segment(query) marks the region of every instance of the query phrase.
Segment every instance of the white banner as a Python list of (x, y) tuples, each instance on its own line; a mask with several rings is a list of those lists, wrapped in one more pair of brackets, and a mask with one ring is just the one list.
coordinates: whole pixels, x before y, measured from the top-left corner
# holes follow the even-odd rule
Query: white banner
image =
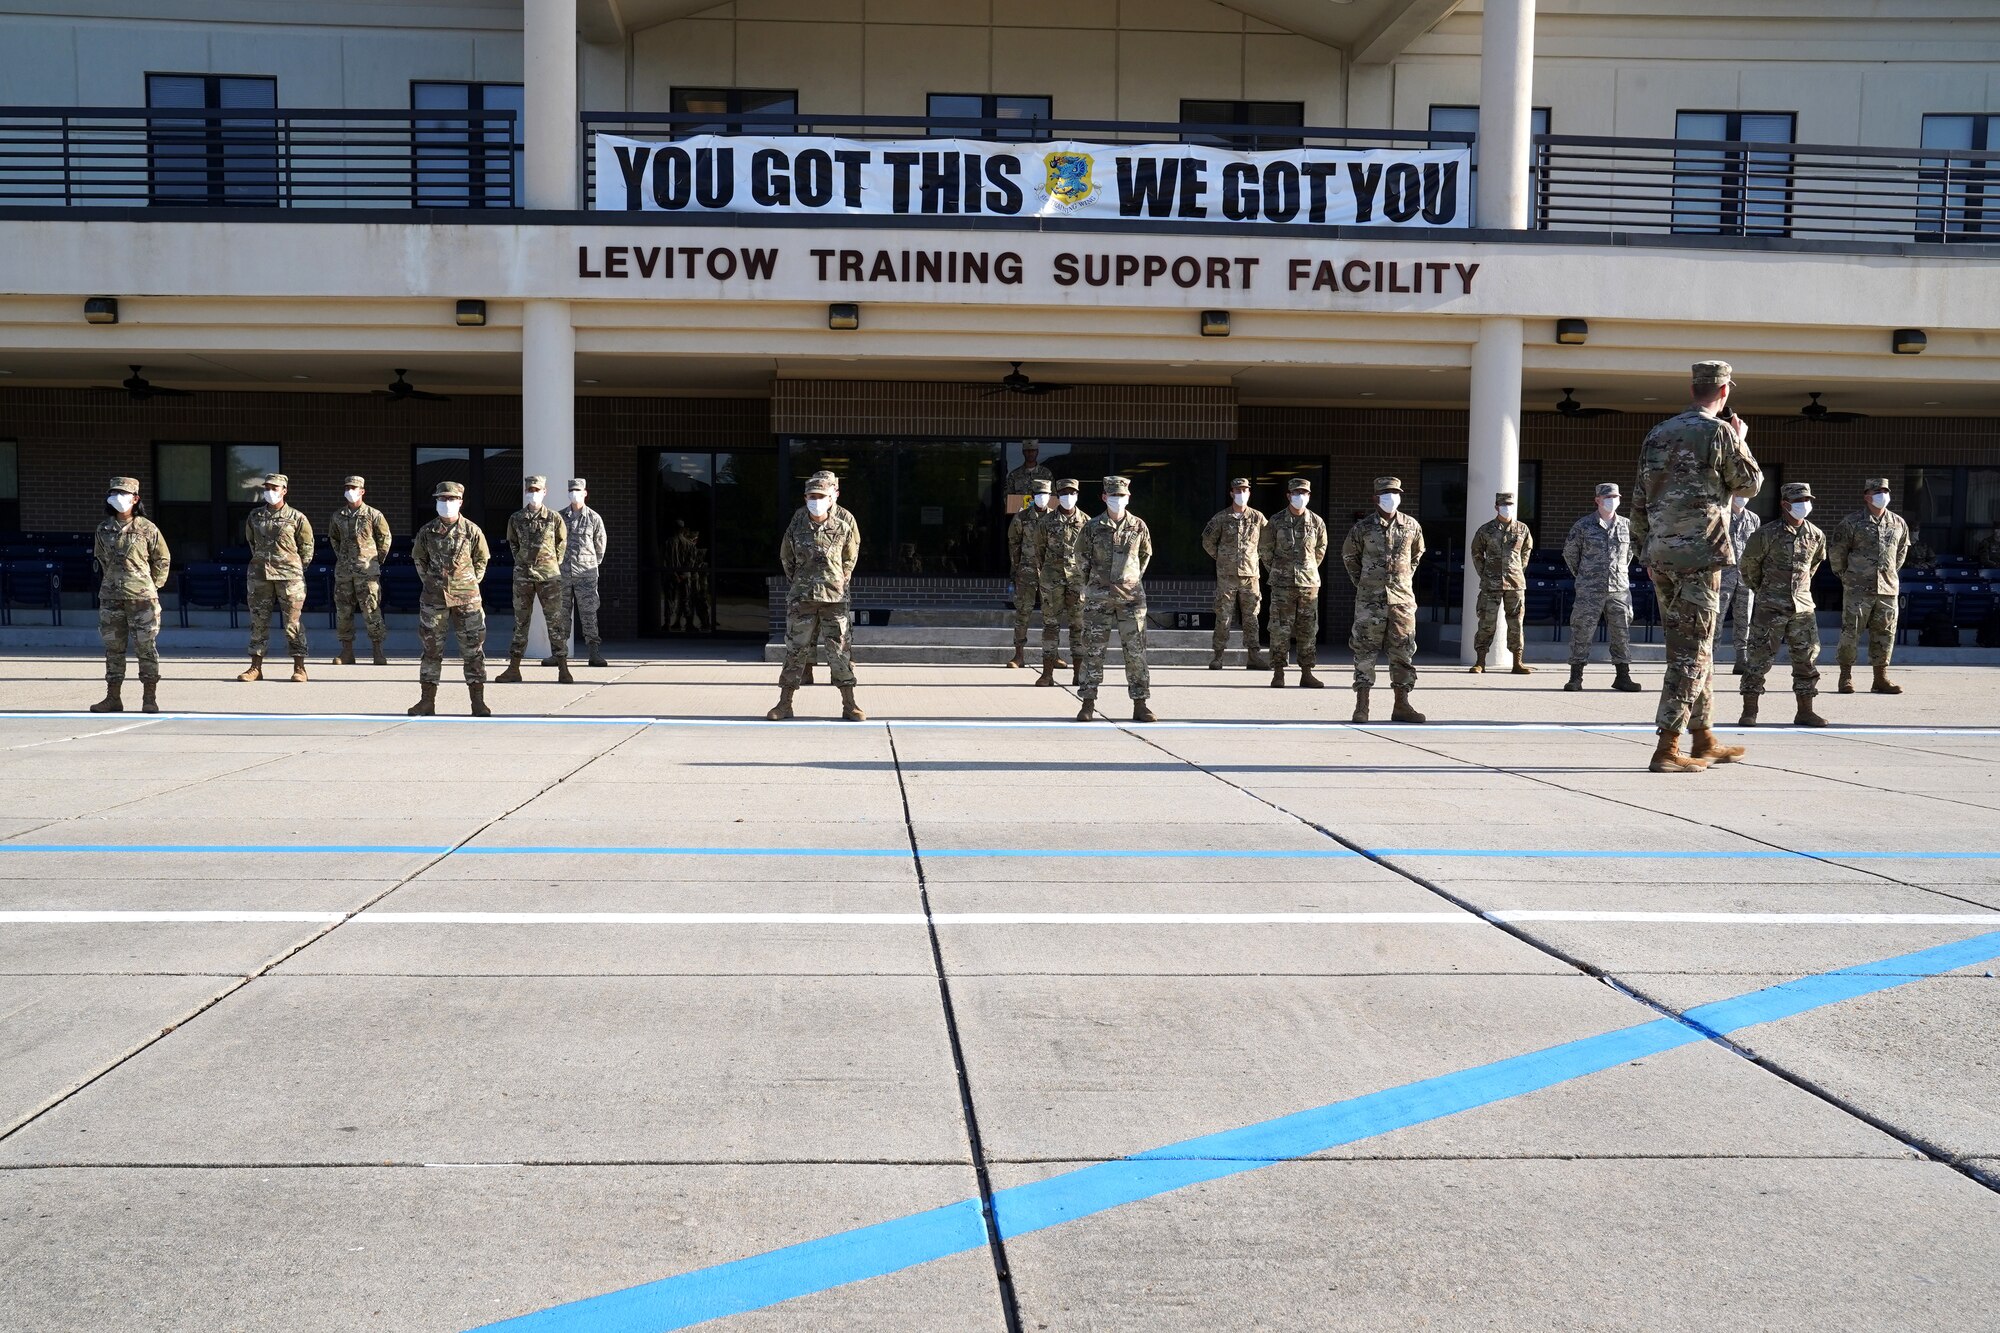
[(1205, 145), (1120, 144), (1061, 141), (1014, 144), (952, 139), (890, 140), (705, 135), (670, 141), (650, 141), (601, 133), (595, 136), (595, 208), (602, 211), (920, 216), (977, 215), (1434, 228), (1466, 226), (1470, 173), (1469, 148), (1345, 150), (1310, 148), (1244, 153)]

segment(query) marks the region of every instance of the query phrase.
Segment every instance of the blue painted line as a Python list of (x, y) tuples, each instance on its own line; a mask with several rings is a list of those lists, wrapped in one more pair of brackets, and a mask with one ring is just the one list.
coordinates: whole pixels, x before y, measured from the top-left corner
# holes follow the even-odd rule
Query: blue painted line
[[(1688, 1010), (1684, 1020), (1664, 1018), (1092, 1166), (995, 1193), (995, 1215), (1003, 1238), (1024, 1235), (1192, 1185), (1258, 1169), (1558, 1085), (1638, 1059), (2000, 957), (2000, 931), (1958, 942), (1801, 979)], [(484, 1326), (528, 1333), (663, 1333), (981, 1248), (987, 1242), (974, 1199)]]

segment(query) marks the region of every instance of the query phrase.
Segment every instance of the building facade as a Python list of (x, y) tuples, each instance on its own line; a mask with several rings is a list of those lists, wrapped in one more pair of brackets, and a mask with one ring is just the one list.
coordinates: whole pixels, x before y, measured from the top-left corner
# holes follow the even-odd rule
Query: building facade
[[(464, 481), (470, 512), (499, 528), (527, 472), (586, 477), (612, 532), (604, 611), (613, 636), (764, 632), (777, 533), (806, 474), (830, 466), (864, 525), (863, 586), (886, 605), (1005, 600), (1003, 481), (1032, 447), (1057, 476), (1125, 472), (1158, 543), (1161, 580), (1200, 580), (1199, 532), (1232, 475), (1250, 475), (1265, 509), (1301, 474), (1336, 529), (1368, 506), (1372, 477), (1399, 474), (1439, 556), (1425, 591), (1441, 616), (1463, 596), (1449, 574), (1494, 490), (1514, 490), (1543, 547), (1556, 546), (1600, 480), (1629, 486), (1639, 436), (1684, 404), (1691, 361), (1730, 359), (1768, 483), (1805, 480), (1838, 512), (1877, 474), (1937, 554), (1977, 559), (2000, 522), (2000, 12), (1980, 0), (1708, 6), (1656, 0), (1581, 0), (1539, 15), (1530, 0), (1064, 0), (744, 0), (714, 8), (668, 0), (438, 0), (396, 8), (321, 0), (275, 7), (238, 0), (0, 4), (0, 531), (33, 537), (91, 528), (107, 474), (137, 475), (184, 565), (227, 564), (253, 473), (289, 472), (295, 501), (319, 520), (355, 471), (403, 536), (424, 516), (435, 480)], [(1212, 174), (1147, 177), (1119, 152), (1212, 153)], [(841, 199), (840, 151), (871, 153), (868, 203)], [(1064, 202), (1061, 155), (1094, 159), (1089, 201)], [(1345, 630), (1346, 586), (1332, 575), (1326, 630)]]

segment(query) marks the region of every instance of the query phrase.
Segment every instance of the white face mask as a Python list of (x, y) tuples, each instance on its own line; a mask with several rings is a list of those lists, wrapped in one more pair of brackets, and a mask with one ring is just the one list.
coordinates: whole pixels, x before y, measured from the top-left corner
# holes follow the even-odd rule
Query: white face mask
[(1515, 511), (1515, 506), (1510, 504), (1497, 507), (1498, 516), (1503, 519), (1510, 520), (1514, 517)]
[(130, 513), (136, 502), (136, 497), (126, 493), (118, 492), (107, 496), (108, 503), (120, 514)]
[(1237, 490), (1230, 493), (1230, 497), (1233, 504), (1239, 506), (1243, 506), (1247, 505), (1249, 497), (1249, 492), (1245, 490)]
[(808, 496), (805, 503), (808, 513), (815, 518), (823, 517), (829, 512), (833, 502), (830, 497), (820, 496)]
[(1615, 513), (1619, 507), (1621, 500), (1617, 497), (1604, 497), (1597, 501), (1600, 511), (1607, 516)]
[(1304, 512), (1309, 502), (1309, 496), (1302, 493), (1288, 494), (1288, 504), (1294, 512)]
[(1890, 502), (1890, 494), (1886, 492), (1875, 492), (1868, 495), (1867, 500), (1870, 505), (1879, 509), (1886, 509)]
[(572, 505), (579, 508), (584, 506), (586, 498), (586, 492), (582, 490), (571, 490), (569, 494)]
[(524, 493), (525, 504), (529, 508), (540, 508), (544, 500), (544, 492), (539, 490), (531, 490)]
[(1046, 509), (1049, 503), (1050, 497), (1047, 493), (1037, 493), (1032, 496), (1033, 506), (1038, 509)]
[(1115, 518), (1123, 515), (1129, 502), (1129, 496), (1104, 496), (1103, 501), (1107, 512)]
[(363, 494), (362, 490), (354, 488), (350, 488), (343, 492), (345, 500), (351, 504), (357, 504), (362, 500)]
[(456, 518), (459, 514), (462, 501), (455, 499), (441, 499), (436, 502), (436, 511), (441, 517), (450, 518)]
[(1060, 508), (1066, 512), (1074, 510), (1076, 506), (1078, 497), (1073, 494), (1065, 494), (1058, 497), (1057, 502)]
[(1739, 512), (1743, 510), (1747, 504), (1747, 497), (1738, 495), (1739, 496), (1732, 496), (1730, 501), (1732, 509)]
[(271, 505), (277, 505), (281, 502), (283, 493), (276, 489), (266, 488), (261, 493), (261, 497), (264, 503)]
[(1393, 492), (1388, 492), (1378, 495), (1378, 504), (1382, 511), (1393, 514), (1399, 509), (1401, 498), (1400, 494)]
[(1788, 503), (1788, 508), (1793, 518), (1803, 521), (1808, 517), (1813, 507), (1811, 502), (1806, 501)]

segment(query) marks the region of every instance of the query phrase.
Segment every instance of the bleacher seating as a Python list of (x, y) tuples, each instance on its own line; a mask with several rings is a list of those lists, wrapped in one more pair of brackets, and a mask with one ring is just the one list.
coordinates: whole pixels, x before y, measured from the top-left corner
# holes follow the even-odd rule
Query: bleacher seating
[(382, 604), (384, 612), (411, 613), (417, 611), (421, 592), (421, 579), (412, 563), (387, 563), (384, 567), (381, 582)]
[(1905, 580), (1901, 585), (1902, 605), (1897, 627), (1897, 636), (1900, 641), (1919, 633), (1927, 621), (1940, 614), (1950, 617), (1952, 609), (1952, 593), (1950, 587), (1941, 581), (1926, 580), (1919, 582)]
[(11, 624), (13, 609), (45, 609), (51, 612), (52, 623), (59, 626), (63, 623), (61, 603), (62, 565), (56, 560), (24, 559), (8, 561), (0, 565), (0, 624)]
[(240, 566), (209, 562), (203, 562), (182, 567), (177, 572), (179, 609), (182, 627), (189, 625), (189, 608), (225, 610), (229, 613), (231, 629), (238, 627), (238, 610), (244, 606), (244, 568)]

